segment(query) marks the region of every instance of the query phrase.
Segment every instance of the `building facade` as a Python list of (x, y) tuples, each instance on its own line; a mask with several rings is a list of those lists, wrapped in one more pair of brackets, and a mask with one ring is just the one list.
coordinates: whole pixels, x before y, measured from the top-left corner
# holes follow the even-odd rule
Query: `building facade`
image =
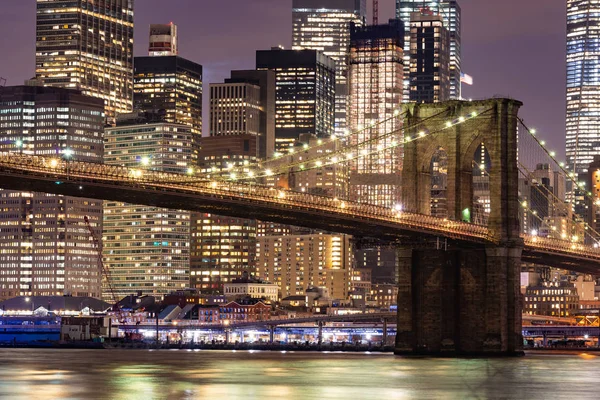
[(327, 289), (332, 298), (344, 300), (348, 298), (352, 280), (353, 255), (352, 254), (351, 237), (347, 235), (321, 234), (311, 234), (307, 235), (269, 236), (258, 237), (256, 249), (256, 277), (278, 284), (281, 298), (304, 294), (308, 288), (319, 287)]
[[(101, 297), (101, 270), (99, 264), (99, 249), (95, 248), (83, 218), (88, 215), (92, 228), (98, 236), (102, 232), (102, 201), (91, 199), (66, 197), (46, 194), (0, 190), (0, 298), (8, 298), (16, 296), (46, 296), (70, 294), (74, 296)], [(103, 153), (102, 135), (105, 117), (103, 101), (74, 90), (36, 86), (3, 87), (0, 93), (0, 152), (15, 152), (46, 157), (67, 162), (74, 160), (101, 162)]]
[(353, 26), (351, 30), (351, 47), (349, 59), (349, 83), (350, 87), (348, 125), (351, 131), (355, 132), (349, 141), (353, 145), (368, 142), (360, 148), (360, 152), (366, 154), (350, 162), (350, 199), (355, 201), (392, 207), (400, 201), (400, 174), (402, 170), (402, 151), (403, 135), (399, 130), (402, 123), (396, 112), (403, 99), (403, 38), (404, 32), (401, 21), (391, 19), (390, 24), (364, 27)]
[[(103, 257), (111, 275), (113, 288), (118, 298), (137, 293), (160, 298), (169, 293), (190, 286), (190, 213), (185, 211), (164, 209), (155, 207), (110, 201), (105, 201), (104, 208)], [(110, 128), (105, 131), (105, 164), (116, 165), (156, 171), (185, 174), (197, 164), (192, 147), (194, 133), (189, 126), (164, 122), (152, 123), (145, 123), (136, 118), (128, 120), (124, 118), (115, 128)], [(103, 289), (103, 297), (110, 301), (111, 294), (105, 281)]]
[(285, 50), (277, 47), (270, 50), (256, 52), (256, 66), (258, 70), (273, 70), (276, 75), (275, 134), (275, 146), (277, 152), (286, 153), (293, 147), (301, 134), (313, 134), (320, 137), (328, 137), (334, 133), (335, 86), (335, 64), (333, 60), (320, 52), (313, 50)]
[(320, 51), (334, 61), (336, 66), (335, 111), (334, 131), (339, 136), (345, 133), (346, 126), (346, 119), (348, 92), (347, 73), (347, 57), (350, 45), (350, 23), (361, 26), (366, 24), (367, 8), (367, 0), (293, 0), (293, 28), (292, 45), (294, 50), (308, 49)]
[(202, 97), (203, 93), (202, 84), (203, 71), (202, 66), (179, 56), (155, 56), (151, 57), (136, 57), (134, 73), (134, 107), (136, 111), (160, 112), (162, 121), (170, 123), (182, 124), (191, 127), (194, 134), (194, 146), (197, 153), (202, 130)]
[(405, 57), (405, 76), (407, 77), (405, 87), (405, 99), (409, 99), (410, 87), (408, 79), (410, 62), (410, 22), (412, 13), (418, 13), (425, 8), (438, 15), (442, 16), (444, 25), (449, 32), (450, 48), (449, 73), (450, 73), (450, 99), (461, 99), (461, 9), (457, 0), (433, 0), (429, 1), (419, 0), (396, 0), (396, 18), (400, 19), (404, 24), (406, 34), (404, 43)]
[(600, 129), (600, 77), (597, 72), (600, 64), (600, 4), (594, 0), (567, 0), (567, 51), (566, 62), (567, 66), (566, 115), (566, 152), (568, 168), (578, 174), (587, 171), (587, 166), (594, 160), (594, 156), (599, 154), (597, 147)]
[(573, 285), (563, 282), (559, 283), (549, 283), (538, 286), (533, 286), (527, 287), (524, 299), (524, 308), (523, 313), (531, 315), (539, 315), (565, 317), (572, 316), (576, 314), (579, 307), (579, 297), (576, 289)]
[(411, 102), (429, 103), (442, 102), (450, 99), (451, 91), (450, 58), (450, 43), (448, 31), (444, 25), (442, 17), (430, 11), (423, 10), (417, 13), (412, 13), (410, 23), (410, 91), (409, 98)]
[[(251, 220), (204, 213), (192, 213), (192, 227), (191, 286), (207, 294), (222, 293), (224, 289), (224, 284), (240, 278), (245, 271), (253, 274), (255, 260), (257, 224), (255, 220)], [(236, 135), (234, 136), (215, 136), (202, 138), (202, 148), (199, 159), (199, 172), (209, 178), (226, 173), (234, 168), (238, 171), (247, 165), (257, 162), (257, 135)]]
[(77, 89), (84, 94), (103, 99), (105, 103), (106, 122), (114, 123), (117, 114), (132, 111), (133, 90), (133, 54), (134, 0), (37, 0), (36, 25), (36, 77), (48, 86)]

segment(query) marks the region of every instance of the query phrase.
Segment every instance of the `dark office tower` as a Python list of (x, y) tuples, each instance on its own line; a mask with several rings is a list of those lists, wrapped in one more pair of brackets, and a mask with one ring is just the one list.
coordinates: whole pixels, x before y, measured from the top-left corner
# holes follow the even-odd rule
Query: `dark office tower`
[(202, 66), (179, 56), (152, 56), (148, 57), (136, 57), (134, 73), (134, 110), (139, 111), (148, 111), (154, 113), (163, 113), (162, 121), (164, 122), (186, 125), (191, 127), (195, 136), (194, 145), (196, 154), (202, 131), (202, 76), (203, 70)]
[[(449, 63), (450, 85), (450, 99), (461, 99), (461, 8), (456, 0), (431, 0), (427, 1), (419, 0), (396, 0), (396, 17), (404, 22), (406, 35), (405, 44), (405, 76), (408, 78), (410, 50), (410, 22), (412, 13), (419, 12), (423, 9), (428, 8), (436, 14), (441, 15), (445, 26), (449, 32), (450, 40), (450, 59)], [(405, 99), (408, 99), (409, 93), (408, 79), (405, 87)]]
[[(353, 27), (351, 33), (351, 47), (349, 59), (349, 101), (348, 124), (351, 131), (361, 131), (350, 137), (351, 144), (368, 143), (360, 149), (369, 154), (350, 162), (350, 198), (356, 201), (388, 207), (394, 207), (400, 200), (402, 161), (402, 152), (399, 146), (393, 147), (393, 143), (402, 143), (403, 135), (400, 131), (401, 119), (394, 116), (403, 98), (403, 36), (404, 30), (401, 21), (391, 20), (389, 24), (363, 27)], [(388, 148), (382, 152), (381, 147)], [(376, 138), (386, 135), (381, 139)]]
[(367, 0), (293, 0), (293, 31), (292, 44), (294, 50), (307, 49), (322, 51), (326, 55), (333, 59), (336, 65), (336, 71), (335, 134), (343, 135), (347, 124), (346, 120), (348, 89), (347, 84), (347, 59), (350, 43), (350, 24), (353, 23), (357, 26), (365, 25)]
[[(259, 88), (258, 127), (258, 133), (257, 143), (258, 157), (262, 159), (272, 157), (275, 147), (275, 109), (276, 87), (276, 76), (273, 71), (265, 70), (261, 71), (253, 70), (231, 71), (231, 78), (225, 80), (225, 85), (242, 84), (247, 84), (255, 86)], [(211, 136), (225, 134), (217, 129), (211, 129)]]
[(322, 137), (327, 137), (334, 133), (335, 81), (335, 64), (332, 59), (315, 50), (285, 50), (277, 47), (270, 50), (256, 52), (256, 67), (260, 70), (274, 70), (276, 75), (276, 91), (275, 144), (277, 152), (287, 153), (289, 149), (299, 138), (301, 134), (309, 133)]
[(411, 102), (427, 103), (442, 102), (450, 99), (450, 72), (449, 67), (450, 45), (448, 32), (443, 23), (442, 17), (429, 10), (424, 10), (418, 13), (411, 14), (410, 33), (410, 97)]
[(114, 123), (117, 114), (130, 112), (132, 108), (133, 90), (133, 37), (134, 21), (133, 14), (134, 0), (37, 0), (36, 39), (36, 78), (43, 81), (45, 86), (79, 89), (83, 94), (104, 99), (106, 118), (109, 123)]
[[(97, 234), (102, 234), (102, 201), (37, 193), (0, 190), (0, 297), (66, 295), (99, 297), (101, 293), (101, 273), (98, 263), (98, 250), (93, 247), (83, 216), (89, 216), (92, 225)], [(37, 86), (3, 87), (0, 91), (0, 151), (43, 156), (51, 163), (63, 160), (102, 162), (103, 150), (104, 100), (84, 95), (79, 91), (60, 88)]]

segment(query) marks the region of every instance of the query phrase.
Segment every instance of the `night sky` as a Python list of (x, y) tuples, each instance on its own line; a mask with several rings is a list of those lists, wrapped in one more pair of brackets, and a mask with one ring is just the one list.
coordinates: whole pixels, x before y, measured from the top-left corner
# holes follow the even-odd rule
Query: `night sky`
[[(498, 95), (510, 96), (526, 103), (521, 114), (529, 126), (537, 128), (539, 132), (560, 155), (564, 157), (565, 105), (565, 62), (566, 8), (564, 0), (459, 0), (462, 11), (462, 49), (463, 71), (474, 77), (475, 85), (464, 90), (464, 98), (482, 98)], [(254, 51), (281, 44), (286, 47), (291, 46), (291, 0), (136, 0), (135, 19), (135, 55), (146, 55), (149, 23), (178, 23), (180, 40), (180, 55), (204, 66), (205, 99), (208, 92), (208, 83), (219, 82), (233, 69), (254, 69)], [(35, 0), (0, 0), (0, 76), (7, 78), (7, 85), (17, 85), (34, 75), (35, 61)], [(380, 0), (380, 21), (393, 17), (394, 0)]]

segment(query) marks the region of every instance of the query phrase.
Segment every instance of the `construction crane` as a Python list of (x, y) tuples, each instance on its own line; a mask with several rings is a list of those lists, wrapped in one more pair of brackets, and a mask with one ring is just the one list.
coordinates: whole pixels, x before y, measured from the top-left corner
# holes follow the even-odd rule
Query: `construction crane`
[(373, 0), (373, 25), (378, 25), (379, 19), (379, 0)]
[(97, 252), (98, 263), (101, 268), (102, 273), (110, 292), (112, 300), (114, 304), (113, 309), (117, 314), (119, 322), (122, 324), (125, 322), (125, 315), (121, 309), (118, 304), (118, 300), (115, 293), (112, 283), (110, 272), (104, 265), (101, 251), (100, 240), (97, 236), (92, 227), (88, 216), (84, 216), (84, 220), (95, 248)]

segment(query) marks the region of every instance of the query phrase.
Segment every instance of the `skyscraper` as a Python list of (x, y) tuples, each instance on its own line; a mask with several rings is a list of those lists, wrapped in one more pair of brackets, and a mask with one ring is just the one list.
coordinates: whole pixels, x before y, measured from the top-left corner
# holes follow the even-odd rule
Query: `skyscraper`
[[(70, 294), (76, 296), (101, 297), (101, 271), (98, 261), (99, 255), (92, 242), (84, 220), (87, 215), (95, 232), (100, 235), (102, 219), (102, 200), (76, 198), (39, 193), (31, 193), (0, 190), (0, 298), (9, 298), (15, 296), (44, 296)], [(101, 163), (103, 151), (102, 136), (104, 124), (104, 102), (100, 99), (84, 95), (79, 91), (60, 88), (36, 86), (3, 87), (0, 93), (0, 151), (9, 151), (54, 158), (66, 162), (73, 160)]]
[[(191, 283), (193, 287), (205, 293), (222, 293), (224, 284), (242, 276), (243, 271), (254, 273), (257, 223), (253, 220), (202, 213), (192, 213), (192, 224)], [(217, 175), (228, 170), (233, 166), (236, 170), (257, 161), (257, 135), (219, 135), (202, 138), (202, 147), (199, 160), (199, 168), (201, 173), (206, 176)]]
[(133, 14), (134, 0), (37, 0), (36, 39), (36, 77), (49, 86), (78, 89), (84, 94), (103, 99), (105, 103), (106, 118), (109, 123), (114, 123), (117, 113), (131, 112), (133, 96), (133, 31), (134, 27)]
[(450, 45), (448, 31), (444, 25), (442, 17), (427, 9), (411, 14), (410, 29), (410, 101), (426, 103), (449, 101), (451, 80), (449, 67)]
[(408, 81), (410, 61), (410, 24), (411, 14), (417, 12), (424, 8), (429, 8), (433, 13), (441, 15), (443, 19), (444, 25), (449, 32), (450, 40), (450, 62), (449, 66), (450, 80), (450, 99), (461, 99), (461, 9), (457, 0), (396, 0), (396, 17), (401, 20), (404, 24), (406, 35), (404, 43), (405, 69), (405, 99), (409, 99), (409, 81)]
[[(161, 297), (173, 291), (189, 287), (190, 279), (190, 212), (167, 209), (105, 200), (104, 205), (103, 254), (106, 266), (111, 272), (113, 288), (118, 298), (140, 292), (146, 295)], [(190, 126), (149, 120), (135, 113), (121, 116), (117, 122), (117, 127), (105, 129), (105, 164), (184, 174), (197, 165), (192, 146), (194, 135)], [(103, 286), (103, 297), (110, 301), (111, 295), (107, 286)]]
[(353, 23), (358, 26), (365, 24), (367, 13), (367, 0), (293, 0), (293, 34), (292, 41), (293, 49), (309, 49), (321, 51), (326, 55), (333, 59), (336, 65), (335, 114), (335, 133), (339, 135), (343, 134), (347, 125), (346, 120), (348, 90), (347, 83), (347, 59), (350, 43), (350, 24)]
[(227, 136), (251, 134), (257, 136), (257, 157), (264, 159), (273, 156), (275, 139), (275, 111), (276, 81), (275, 72), (268, 70), (241, 70), (231, 72), (231, 78), (225, 79), (225, 84), (212, 84), (210, 101), (211, 107), (210, 136)]
[[(403, 45), (404, 31), (401, 20), (391, 20), (389, 24), (363, 27), (353, 26), (351, 33), (351, 47), (349, 59), (349, 126), (352, 131), (361, 131), (351, 136), (351, 145), (370, 141), (360, 149), (368, 154), (350, 162), (350, 199), (357, 201), (391, 207), (400, 201), (402, 161), (402, 152), (399, 146), (392, 148), (393, 143), (402, 143), (403, 136), (399, 129), (402, 121), (394, 114), (403, 100)], [(389, 134), (397, 130), (397, 134)]]
[(290, 147), (294, 145), (301, 134), (313, 134), (323, 138), (334, 134), (335, 83), (335, 64), (332, 59), (315, 50), (285, 50), (277, 47), (270, 50), (256, 52), (256, 67), (260, 70), (274, 70), (276, 75), (275, 134), (275, 145), (278, 152), (287, 153)]
[(600, 140), (600, 75), (597, 71), (600, 67), (600, 3), (594, 0), (567, 0), (567, 54), (566, 133), (566, 152), (568, 168), (578, 174), (587, 171), (588, 166), (594, 159), (594, 155), (600, 155), (598, 144)]
[(202, 66), (179, 56), (149, 56), (145, 57), (135, 57), (134, 84), (134, 110), (139, 111), (162, 112), (162, 119), (166, 122), (190, 126), (195, 136), (195, 144), (196, 148), (202, 131), (202, 77), (203, 71)]

